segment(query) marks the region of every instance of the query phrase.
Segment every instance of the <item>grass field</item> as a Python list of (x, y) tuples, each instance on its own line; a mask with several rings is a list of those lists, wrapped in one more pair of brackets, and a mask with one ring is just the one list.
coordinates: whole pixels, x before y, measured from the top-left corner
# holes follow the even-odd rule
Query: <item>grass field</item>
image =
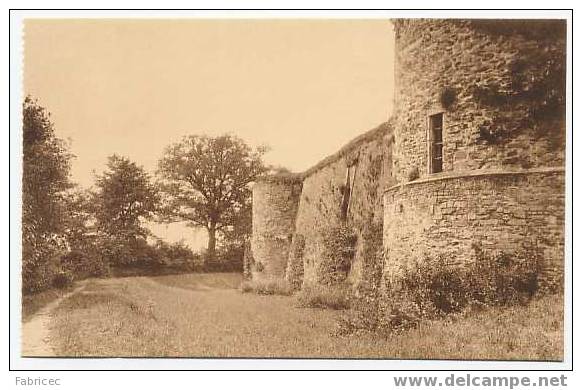
[(64, 300), (54, 314), (49, 328), (57, 356), (68, 356), (276, 357), (400, 358), (538, 360), (562, 360), (562, 306), (557, 297), (548, 297), (535, 301), (527, 307), (489, 310), (465, 317), (423, 324), (420, 328), (385, 338), (369, 334), (346, 337), (333, 336), (338, 311), (298, 308), (294, 297), (243, 294), (235, 288), (242, 282), (239, 274), (193, 274), (152, 277), (134, 277), (88, 281), (86, 289)]

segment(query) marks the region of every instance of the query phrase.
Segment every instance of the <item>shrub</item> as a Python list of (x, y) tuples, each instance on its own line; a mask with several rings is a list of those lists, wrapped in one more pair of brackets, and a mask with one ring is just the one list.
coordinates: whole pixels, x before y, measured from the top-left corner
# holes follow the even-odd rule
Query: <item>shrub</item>
[(243, 243), (239, 245), (231, 243), (220, 246), (217, 250), (214, 261), (206, 263), (206, 271), (211, 272), (244, 272), (244, 259), (247, 243)]
[(71, 272), (65, 271), (60, 271), (53, 276), (52, 283), (52, 287), (60, 289), (65, 288), (71, 286), (73, 282), (73, 275)]
[(159, 252), (159, 255), (168, 260), (169, 263), (180, 263), (189, 260), (194, 260), (195, 257), (193, 251), (182, 241), (174, 243), (169, 243), (162, 240), (157, 240), (155, 245), (155, 249)]
[(347, 278), (355, 253), (355, 246), (357, 241), (357, 237), (352, 228), (346, 223), (342, 223), (323, 232), (322, 243), (324, 249), (318, 267), (318, 284), (331, 285), (342, 283)]
[(534, 246), (526, 245), (518, 252), (511, 254), (502, 252), (487, 254), (478, 245), (474, 245), (476, 261), (467, 279), (468, 287), (472, 300), (488, 305), (505, 305), (528, 302), (539, 288), (538, 278), (541, 272), (542, 259), (540, 251)]
[(30, 294), (42, 291), (50, 287), (52, 283), (53, 276), (59, 271), (58, 264), (59, 258), (62, 254), (59, 248), (47, 241), (40, 241), (39, 245), (30, 250), (28, 243), (23, 240), (23, 253), (22, 276), (22, 290), (23, 294)]
[(254, 262), (254, 258), (252, 253), (252, 249), (250, 243), (246, 243), (244, 250), (243, 261), (243, 278), (246, 280), (250, 280), (252, 276), (252, 269)]
[(500, 252), (486, 255), (479, 246), (474, 246), (476, 261), (463, 267), (452, 265), (442, 256), (433, 259), (427, 258), (422, 263), (416, 264), (406, 270), (396, 286), (387, 286), (391, 299), (384, 307), (381, 326), (393, 330), (400, 330), (416, 327), (421, 320), (442, 317), (450, 314), (463, 312), (475, 306), (502, 306), (527, 303), (538, 289), (538, 276), (540, 272), (541, 257), (538, 248), (525, 246), (521, 250), (511, 254)]
[(418, 167), (414, 166), (408, 170), (407, 175), (408, 181), (413, 181), (419, 178), (420, 176), (419, 170)]
[(457, 97), (457, 91), (452, 87), (446, 87), (441, 91), (440, 96), (440, 102), (442, 106), (446, 109), (450, 109), (455, 102)]
[(289, 296), (293, 294), (293, 290), (290, 284), (286, 281), (282, 279), (267, 279), (265, 280), (256, 280), (244, 281), (241, 285), (241, 291), (244, 293), (254, 293), (260, 295), (278, 295)]
[(301, 234), (297, 234), (293, 237), (290, 250), (288, 266), (286, 272), (286, 278), (293, 288), (297, 290), (300, 289), (303, 281), (304, 269), (304, 259), (303, 261), (305, 246), (305, 237)]
[(297, 302), (299, 307), (314, 308), (325, 308), (337, 310), (346, 309), (350, 308), (350, 294), (347, 286), (305, 285), (297, 295)]
[(350, 334), (361, 331), (374, 331), (378, 329), (380, 317), (379, 314), (380, 286), (382, 273), (383, 257), (383, 227), (382, 223), (374, 222), (371, 217), (364, 226), (362, 233), (361, 276), (359, 283), (355, 287), (355, 292), (351, 298), (351, 305), (352, 309), (342, 314), (339, 319), (338, 324), (337, 334), (343, 335)]
[(87, 246), (82, 252), (80, 249), (76, 249), (69, 252), (61, 257), (61, 263), (62, 269), (71, 272), (75, 279), (82, 279), (90, 277), (103, 277), (109, 275), (109, 267), (99, 253), (97, 249), (92, 246)]

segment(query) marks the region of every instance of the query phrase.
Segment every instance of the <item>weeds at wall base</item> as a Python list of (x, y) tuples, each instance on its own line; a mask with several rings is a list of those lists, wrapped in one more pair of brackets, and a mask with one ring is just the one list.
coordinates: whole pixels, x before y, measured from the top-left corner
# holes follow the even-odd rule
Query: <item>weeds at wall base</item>
[(291, 285), (287, 281), (279, 279), (270, 279), (266, 280), (247, 280), (242, 283), (240, 288), (242, 293), (252, 293), (260, 295), (277, 295), (288, 296), (292, 295), (294, 291)]

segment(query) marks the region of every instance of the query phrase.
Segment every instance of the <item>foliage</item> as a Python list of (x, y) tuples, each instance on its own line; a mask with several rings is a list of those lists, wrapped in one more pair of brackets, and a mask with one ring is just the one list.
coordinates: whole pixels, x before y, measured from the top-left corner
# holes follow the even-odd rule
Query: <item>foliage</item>
[(209, 236), (207, 250), (209, 261), (215, 258), (217, 233), (228, 232), (229, 228), (235, 229), (240, 221), (246, 219), (240, 215), (248, 215), (251, 193), (249, 184), (267, 170), (261, 158), (267, 150), (263, 147), (253, 149), (239, 138), (229, 135), (215, 137), (191, 135), (185, 137), (179, 142), (166, 147), (163, 158), (159, 161), (159, 174), (163, 182), (165, 197), (164, 215), (168, 220), (186, 220), (193, 226), (206, 228)]
[(337, 333), (341, 335), (350, 334), (361, 330), (372, 331), (378, 328), (380, 320), (380, 289), (383, 266), (383, 227), (382, 223), (375, 223), (370, 219), (364, 226), (362, 234), (361, 276), (359, 283), (355, 286), (355, 290), (352, 299), (351, 309), (340, 317), (338, 323)]
[(52, 285), (54, 288), (61, 289), (68, 287), (72, 285), (74, 280), (74, 277), (72, 273), (67, 271), (60, 271), (54, 275), (52, 281)]
[(95, 207), (96, 226), (99, 231), (107, 236), (114, 237), (118, 240), (124, 240), (128, 241), (135, 240), (139, 237), (146, 238), (147, 230), (141, 226), (141, 220), (151, 218), (156, 210), (159, 202), (159, 197), (157, 189), (150, 181), (149, 176), (144, 169), (124, 157), (113, 155), (108, 158), (107, 169), (102, 175), (97, 177), (96, 184), (98, 190), (94, 197)]
[(450, 109), (455, 102), (457, 97), (457, 91), (452, 87), (446, 87), (441, 91), (440, 96), (440, 102), (442, 106), (446, 109)]
[(475, 301), (487, 305), (507, 305), (527, 302), (539, 289), (539, 276), (542, 271), (542, 259), (540, 250), (534, 246), (527, 244), (521, 250), (512, 254), (501, 252), (487, 255), (478, 244), (473, 246), (476, 256), (476, 262), (467, 282), (470, 296)]
[(66, 193), (63, 200), (65, 213), (63, 220), (64, 234), (71, 251), (77, 250), (84, 251), (92, 244), (95, 236), (95, 226), (93, 194), (88, 191), (83, 190), (77, 187), (74, 187)]
[[(556, 128), (561, 129), (564, 125), (555, 125), (556, 120), (562, 123), (565, 117), (566, 91), (565, 30), (557, 24), (546, 30), (549, 34), (540, 38), (540, 44), (545, 50), (540, 50), (540, 45), (530, 46), (524, 45), (515, 60), (508, 67), (509, 82), (503, 85), (492, 83), (484, 85), (478, 85), (472, 88), (472, 94), (477, 103), (485, 107), (495, 107), (495, 115), (482, 123), (479, 127), (480, 140), (490, 143), (498, 143), (511, 136), (520, 130), (531, 127), (538, 135), (547, 137), (558, 146), (563, 136), (563, 131), (550, 133), (549, 129)], [(507, 28), (519, 28), (519, 26), (511, 26)]]
[(305, 284), (297, 295), (297, 302), (299, 307), (314, 308), (325, 308), (337, 310), (348, 309), (350, 306), (350, 297), (349, 286), (344, 284), (331, 286), (327, 285), (319, 285)]
[(22, 195), (22, 288), (24, 292), (29, 293), (41, 290), (50, 284), (52, 275), (55, 271), (59, 256), (67, 249), (63, 234), (63, 220), (65, 215), (63, 194), (70, 186), (69, 176), (71, 155), (63, 141), (55, 136), (54, 126), (50, 119), (50, 114), (34, 100), (27, 96), (23, 104), (23, 162)]
[(456, 313), (460, 313), (472, 308), (479, 308), (491, 306), (505, 306), (526, 303), (530, 301), (538, 289), (541, 259), (539, 249), (525, 245), (520, 251), (510, 254), (500, 252), (486, 255), (477, 244), (475, 248), (476, 261), (463, 267), (451, 264), (443, 257), (429, 258), (405, 270), (397, 285), (387, 286), (391, 299), (385, 310), (382, 326), (389, 329), (398, 330), (413, 328), (423, 319), (439, 318)]
[(300, 289), (303, 281), (304, 269), (304, 265), (305, 237), (301, 234), (295, 234), (292, 239), (289, 255), (288, 266), (286, 272), (286, 278), (295, 290)]
[(97, 246), (93, 244), (94, 245), (84, 245), (84, 250), (75, 249), (67, 253), (61, 257), (61, 269), (67, 271), (73, 275), (74, 279), (83, 279), (89, 277), (103, 277), (108, 276), (110, 272), (109, 265), (105, 260)]
[(249, 280), (252, 276), (252, 272), (254, 261), (254, 259), (250, 243), (246, 243), (244, 250), (243, 259), (243, 277), (245, 280)]
[(218, 250), (213, 260), (210, 260), (208, 256), (203, 256), (204, 261), (203, 268), (205, 272), (242, 272), (243, 268), (244, 246), (221, 246)]
[(323, 232), (322, 242), (324, 250), (321, 258), (318, 264), (318, 283), (328, 285), (341, 283), (347, 278), (355, 252), (355, 246), (357, 241), (357, 237), (352, 228), (346, 223), (341, 223), (330, 228)]
[(195, 259), (195, 256), (192, 250), (182, 241), (174, 243), (169, 243), (162, 240), (157, 240), (155, 247), (158, 252), (160, 256), (164, 258), (166, 263), (171, 264), (182, 261), (187, 260), (191, 261)]
[(409, 169), (408, 174), (407, 172), (408, 181), (413, 181), (419, 178), (420, 174), (419, 175), (419, 170), (417, 166), (414, 166)]
[(154, 246), (149, 245), (145, 239), (141, 237), (130, 237), (108, 236), (104, 236), (100, 238), (98, 245), (101, 251), (105, 263), (114, 268), (124, 268), (159, 269), (166, 265), (163, 258)]
[[(225, 227), (221, 232), (221, 239), (219, 243), (214, 261), (210, 261), (207, 265), (210, 269), (218, 267), (224, 271), (242, 271), (245, 253), (246, 248), (250, 245), (250, 240), (252, 232), (252, 198), (248, 197), (241, 209), (237, 212), (232, 221), (232, 225)], [(211, 263), (215, 263), (213, 266)]]
[(264, 280), (250, 280), (244, 281), (241, 285), (241, 291), (244, 293), (255, 293), (259, 295), (279, 295), (288, 296), (293, 294), (293, 289), (288, 282), (282, 279), (268, 279)]

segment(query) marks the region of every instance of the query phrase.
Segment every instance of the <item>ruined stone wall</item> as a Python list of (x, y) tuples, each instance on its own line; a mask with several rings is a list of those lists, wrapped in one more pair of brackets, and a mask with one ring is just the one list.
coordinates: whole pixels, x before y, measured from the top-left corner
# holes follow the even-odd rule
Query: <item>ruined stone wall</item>
[(401, 270), (418, 261), (443, 256), (453, 264), (461, 265), (474, 260), (473, 244), (479, 244), (485, 252), (503, 251), (507, 253), (514, 253), (525, 243), (532, 243), (538, 246), (542, 252), (545, 263), (543, 279), (550, 283), (562, 277), (564, 261), (564, 169), (541, 168), (515, 173), (504, 171), (474, 172), (468, 175), (453, 175), (449, 177), (429, 178), (395, 186), (384, 194), (384, 251), (385, 255), (384, 278), (391, 283), (397, 280)]
[(385, 124), (355, 140), (340, 151), (338, 155), (332, 156), (306, 172), (297, 215), (295, 232), (301, 239), (304, 283), (319, 283), (322, 275), (318, 275), (318, 267), (325, 254), (323, 234), (342, 224), (342, 202), (344, 191), (350, 190), (346, 185), (346, 171), (351, 165), (352, 185), (348, 212), (345, 222), (353, 229), (357, 236), (356, 252), (348, 278), (353, 284), (361, 278), (361, 268), (362, 230), (371, 223), (381, 224), (383, 216), (382, 209), (382, 193), (391, 183), (391, 152), (392, 128), (390, 124)]
[(252, 231), (251, 248), (254, 263), (251, 267), (252, 279), (284, 278), (289, 254), (289, 249), (294, 231), (299, 198), (301, 191), (301, 180), (294, 178), (282, 179), (273, 178), (255, 182), (253, 187), (252, 224)]
[(565, 81), (565, 23), (542, 21), (474, 21), (426, 19), (394, 20), (396, 43), (394, 173), (398, 182), (407, 182), (411, 172), (417, 169), (421, 178), (428, 174), (428, 115), (444, 113), (443, 140), (443, 171), (461, 171), (487, 168), (563, 166), (565, 129), (561, 96), (555, 96), (562, 90), (556, 87)]

